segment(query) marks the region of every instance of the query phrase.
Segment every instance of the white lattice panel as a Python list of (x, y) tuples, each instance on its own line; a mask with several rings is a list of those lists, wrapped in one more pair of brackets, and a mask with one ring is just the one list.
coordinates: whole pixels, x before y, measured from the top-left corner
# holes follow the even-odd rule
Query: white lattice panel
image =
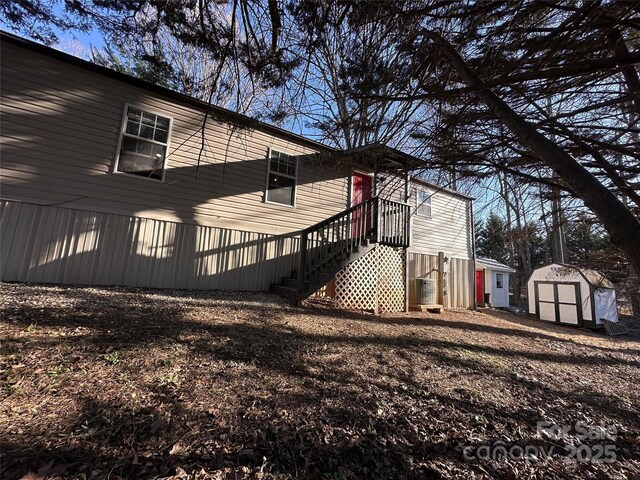
[(335, 295), (336, 305), (340, 308), (355, 310), (372, 310), (380, 312), (405, 311), (404, 251), (385, 246), (378, 246), (364, 256), (345, 267), (335, 277)]
[(399, 312), (405, 310), (405, 280), (404, 253), (401, 249), (396, 249), (389, 247), (381, 246), (374, 249), (379, 251), (377, 256), (378, 268), (378, 282), (379, 286), (378, 293), (378, 304), (380, 312)]

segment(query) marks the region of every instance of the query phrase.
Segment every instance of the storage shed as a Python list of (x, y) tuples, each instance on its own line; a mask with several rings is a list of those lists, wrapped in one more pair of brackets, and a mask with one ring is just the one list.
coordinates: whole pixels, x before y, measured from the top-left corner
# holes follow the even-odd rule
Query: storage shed
[(618, 322), (618, 315), (614, 285), (601, 274), (596, 271), (563, 264), (554, 263), (537, 269), (533, 271), (527, 283), (528, 294), (529, 314), (535, 314), (538, 319), (562, 324), (598, 328), (603, 326), (602, 319)]
[(509, 280), (510, 274), (515, 272), (514, 269), (493, 259), (477, 257), (475, 262), (476, 266), (476, 304), (482, 304), (489, 305), (493, 307), (509, 307)]

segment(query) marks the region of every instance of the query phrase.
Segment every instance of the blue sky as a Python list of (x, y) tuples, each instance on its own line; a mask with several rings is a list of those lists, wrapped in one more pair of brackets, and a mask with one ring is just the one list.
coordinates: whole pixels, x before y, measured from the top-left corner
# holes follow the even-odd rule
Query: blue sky
[[(51, 26), (59, 41), (55, 44), (51, 45), (51, 47), (73, 55), (88, 58), (88, 53), (91, 47), (95, 47), (99, 48), (104, 47), (104, 41), (101, 33), (94, 29), (87, 33), (76, 31), (67, 31)], [(0, 15), (0, 25), (2, 29), (20, 36), (29, 38), (34, 41), (38, 40), (26, 36), (24, 32), (21, 32), (13, 28), (11, 24), (6, 23)], [(60, 15), (64, 13), (64, 8), (62, 4), (56, 3), (53, 9), (55, 14)]]

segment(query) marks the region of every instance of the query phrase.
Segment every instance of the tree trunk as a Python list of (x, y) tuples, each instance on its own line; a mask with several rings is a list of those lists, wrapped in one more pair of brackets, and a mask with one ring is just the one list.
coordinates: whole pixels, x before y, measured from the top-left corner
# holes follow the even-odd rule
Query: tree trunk
[(553, 261), (556, 263), (566, 263), (566, 242), (564, 230), (564, 218), (560, 196), (560, 192), (557, 187), (552, 187), (552, 213), (553, 249)]
[(636, 271), (640, 271), (640, 220), (612, 193), (593, 175), (570, 155), (557, 145), (536, 130), (535, 126), (524, 119), (488, 88), (470, 68), (452, 45), (436, 32), (425, 32), (425, 36), (433, 40), (435, 44), (441, 47), (464, 82), (475, 91), (478, 96), (493, 112), (497, 119), (507, 126), (520, 142), (538, 156), (542, 162), (555, 171), (558, 175), (599, 219), (611, 237), (612, 243), (620, 248)]
[(628, 291), (628, 295), (631, 305), (631, 314), (633, 319), (640, 322), (640, 276), (637, 272), (639, 271), (632, 268), (629, 274), (628, 279), (628, 283), (629, 287)]
[[(616, 27), (614, 28), (609, 28), (607, 35), (615, 54), (623, 56), (631, 54), (630, 53), (623, 37), (620, 28)], [(640, 78), (634, 64), (624, 66), (622, 71), (627, 87), (629, 93), (635, 93), (640, 92)], [(640, 98), (637, 98), (633, 101), (636, 111), (640, 111)]]

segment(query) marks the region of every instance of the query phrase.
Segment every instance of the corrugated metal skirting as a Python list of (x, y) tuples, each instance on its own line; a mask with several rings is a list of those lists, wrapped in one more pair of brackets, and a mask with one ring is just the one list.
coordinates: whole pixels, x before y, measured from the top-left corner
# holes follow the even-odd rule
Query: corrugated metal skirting
[[(473, 260), (454, 258), (450, 258), (445, 265), (445, 284), (444, 308), (472, 308), (474, 305), (474, 264)], [(408, 256), (409, 262), (409, 282), (410, 286), (409, 295), (409, 303), (414, 304), (418, 303), (418, 293), (416, 289), (417, 285), (415, 279), (423, 276), (427, 278), (437, 280), (438, 256), (418, 253), (410, 252)]]
[(211, 289), (266, 291), (283, 276), (289, 276), (295, 264), (298, 246), (297, 238), (158, 220), (10, 201), (0, 201), (0, 225), (1, 279), (5, 281), (95, 285), (114, 285), (163, 288)]

